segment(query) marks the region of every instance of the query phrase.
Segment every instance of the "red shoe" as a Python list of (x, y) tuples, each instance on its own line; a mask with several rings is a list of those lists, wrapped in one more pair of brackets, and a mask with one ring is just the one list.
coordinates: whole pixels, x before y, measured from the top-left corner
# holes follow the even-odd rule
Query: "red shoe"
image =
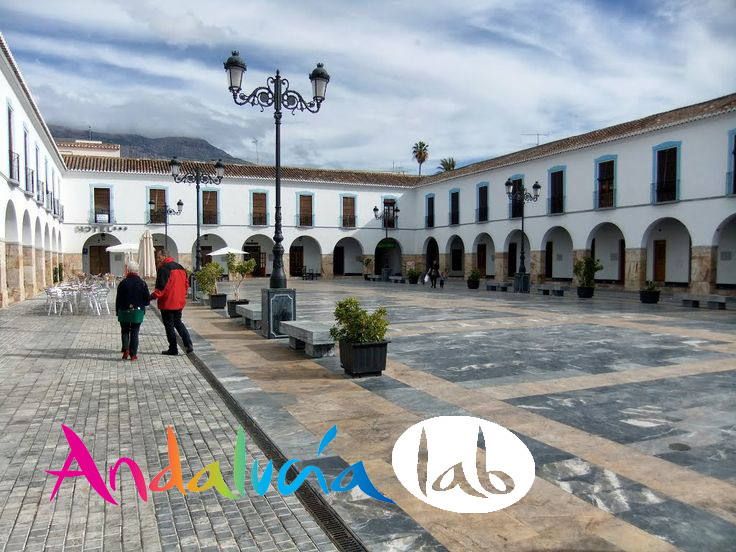
[(129, 355), (129, 353), (128, 351), (124, 351), (123, 353), (122, 360), (124, 360), (128, 359)]
[(137, 355), (132, 355), (130, 358), (131, 361), (134, 361), (138, 359)]

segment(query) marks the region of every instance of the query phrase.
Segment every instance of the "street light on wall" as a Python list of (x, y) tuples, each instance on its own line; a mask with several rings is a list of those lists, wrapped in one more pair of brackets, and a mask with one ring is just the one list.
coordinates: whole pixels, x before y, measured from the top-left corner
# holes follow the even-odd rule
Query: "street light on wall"
[(159, 213), (163, 215), (165, 229), (165, 238), (164, 249), (168, 249), (168, 218), (170, 215), (177, 216), (182, 214), (183, 206), (183, 201), (180, 199), (177, 203), (177, 209), (170, 208), (165, 202), (162, 208), (156, 209), (156, 202), (152, 200), (149, 201), (150, 210), (150, 214)]
[[(225, 171), (225, 167), (220, 159), (214, 164), (215, 174), (213, 175), (208, 172), (202, 172), (201, 163), (194, 163), (194, 170), (182, 173), (182, 166), (175, 156), (170, 162), (170, 168), (172, 176), (175, 182), (179, 183), (184, 182), (196, 184), (196, 247), (195, 271), (199, 271), (201, 267), (200, 226), (200, 184), (203, 183), (207, 185), (219, 185), (224, 177)], [(176, 205), (183, 209), (183, 202), (180, 200)]]
[[(384, 227), (386, 231), (386, 238), (388, 238), (388, 231), (389, 227), (395, 228), (395, 221), (399, 218), (400, 209), (394, 205), (388, 205), (384, 204), (384, 209), (382, 213), (379, 210), (377, 206), (374, 206), (373, 212), (376, 220), (384, 220)], [(391, 227), (388, 223), (392, 223)]]
[(525, 238), (524, 225), (524, 219), (525, 215), (524, 208), (524, 204), (530, 202), (535, 202), (538, 200), (541, 187), (537, 180), (532, 187), (532, 193), (529, 193), (523, 185), (518, 186), (515, 190), (513, 183), (509, 177), (505, 184), (507, 196), (512, 202), (513, 209), (513, 202), (521, 203), (521, 239), (520, 262), (518, 271), (514, 276), (514, 291), (518, 293), (529, 293), (529, 275), (526, 271), (524, 242)]

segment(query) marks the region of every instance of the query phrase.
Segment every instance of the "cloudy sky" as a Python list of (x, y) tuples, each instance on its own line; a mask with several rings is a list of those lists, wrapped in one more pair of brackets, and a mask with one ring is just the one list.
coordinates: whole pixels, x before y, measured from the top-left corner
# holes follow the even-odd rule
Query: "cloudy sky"
[(555, 0), (393, 1), (316, 1), (74, 0), (0, 0), (0, 26), (48, 122), (110, 132), (133, 132), (153, 137), (180, 136), (202, 137), (235, 156), (255, 161), (257, 145), (261, 162), (273, 162), (273, 118), (253, 107), (236, 107), (227, 91), (223, 63), (232, 49), (238, 49), (248, 65), (243, 88), (259, 87), (278, 67), (298, 92), (311, 93), (307, 74), (321, 60), (332, 77), (321, 113), (285, 114), (282, 136), (282, 161), (285, 165), (418, 170), (411, 157), (411, 145), (420, 139), (430, 145), (430, 157), (422, 172), (433, 173), (441, 158), (453, 156), (460, 165), (534, 145), (537, 132), (547, 141), (731, 93), (736, 91), (736, 0)]

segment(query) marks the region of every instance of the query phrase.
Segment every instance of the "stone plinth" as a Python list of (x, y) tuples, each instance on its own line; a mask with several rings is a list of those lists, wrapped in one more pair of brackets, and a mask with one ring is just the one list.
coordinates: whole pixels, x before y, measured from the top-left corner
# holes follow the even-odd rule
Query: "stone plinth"
[(35, 280), (35, 259), (33, 247), (29, 245), (22, 245), (23, 259), (23, 277), (25, 298), (35, 297), (37, 290)]
[(507, 252), (496, 252), (494, 261), (495, 273), (495, 280), (505, 281), (507, 278), (507, 270), (508, 266), (507, 262), (508, 254)]
[(4, 247), (5, 253), (6, 282), (8, 302), (18, 302), (24, 297), (23, 272), (23, 258), (22, 249), (20, 245), (16, 243), (5, 243)]
[(691, 259), (690, 290), (696, 294), (711, 294), (715, 289), (715, 285), (717, 258), (717, 248), (709, 246), (693, 246), (691, 249)]
[(62, 263), (64, 268), (64, 277), (67, 278), (75, 274), (79, 273), (83, 271), (83, 265), (82, 254), (74, 253), (65, 253), (63, 257)]
[(263, 288), (261, 299), (261, 332), (263, 336), (269, 339), (276, 338), (284, 338), (288, 336), (280, 331), (280, 321), (291, 321), (296, 319), (296, 291), (293, 289), (285, 289)]
[(36, 294), (45, 287), (45, 272), (44, 251), (41, 249), (34, 249), (35, 259), (35, 272)]
[(540, 250), (534, 250), (530, 252), (530, 260), (529, 258), (530, 265), (529, 269), (530, 277), (530, 281), (532, 285), (544, 282), (545, 280), (545, 252)]
[(5, 308), (8, 304), (7, 279), (7, 270), (5, 256), (6, 258), (6, 250), (4, 241), (0, 241), (0, 308)]
[(334, 269), (333, 254), (323, 254), (321, 257), (321, 271), (322, 277), (327, 278), (334, 278)]
[(53, 285), (53, 259), (52, 252), (47, 250), (44, 255), (45, 259), (45, 286), (48, 287)]
[(646, 277), (647, 255), (646, 249), (640, 248), (627, 248), (625, 254), (625, 266), (624, 285), (626, 290), (635, 291), (641, 290), (645, 283)]

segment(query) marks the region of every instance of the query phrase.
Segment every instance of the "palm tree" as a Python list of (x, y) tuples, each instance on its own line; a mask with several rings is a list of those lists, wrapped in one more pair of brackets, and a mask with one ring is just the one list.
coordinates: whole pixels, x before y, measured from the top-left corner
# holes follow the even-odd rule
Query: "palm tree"
[(437, 168), (444, 172), (449, 171), (455, 170), (456, 165), (455, 161), (453, 157), (448, 157), (450, 158), (445, 158), (441, 159), (440, 164)]
[(415, 143), (412, 150), (413, 158), (418, 162), (419, 166), (419, 176), (421, 176), (421, 165), (427, 160), (428, 156), (428, 145), (420, 140), (419, 142)]

